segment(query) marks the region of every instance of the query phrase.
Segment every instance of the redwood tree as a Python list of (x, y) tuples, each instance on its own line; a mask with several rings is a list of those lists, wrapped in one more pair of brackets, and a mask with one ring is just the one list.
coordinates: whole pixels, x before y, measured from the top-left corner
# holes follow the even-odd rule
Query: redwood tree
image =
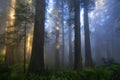
[(90, 34), (88, 33), (90, 33), (89, 29), (89, 25), (88, 12), (88, 8), (89, 0), (84, 0), (84, 26), (85, 30), (84, 28), (85, 32), (85, 65), (86, 67), (90, 67), (94, 65), (93, 64), (91, 53), (91, 49), (90, 38)]
[(31, 58), (29, 66), (28, 72), (34, 72), (35, 73), (44, 71), (44, 29), (45, 25), (44, 27), (45, 19), (45, 9), (46, 5), (45, 0), (36, 0), (35, 5), (36, 8), (35, 19), (34, 32), (33, 37), (34, 35), (33, 40), (32, 51)]
[(74, 69), (77, 70), (81, 69), (82, 67), (82, 62), (81, 49), (81, 41), (80, 28), (80, 0), (74, 0), (74, 13), (75, 17), (74, 21), (75, 25), (75, 55), (74, 60), (75, 58), (74, 63)]

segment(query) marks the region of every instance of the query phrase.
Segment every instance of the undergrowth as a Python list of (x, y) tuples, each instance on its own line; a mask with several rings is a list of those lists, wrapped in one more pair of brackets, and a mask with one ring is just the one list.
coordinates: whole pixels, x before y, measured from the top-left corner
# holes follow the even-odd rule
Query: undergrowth
[(120, 80), (120, 65), (111, 65), (102, 67), (90, 68), (86, 68), (80, 71), (68, 70), (48, 70), (41, 74), (37, 74), (29, 73), (27, 74), (22, 72), (20, 68), (20, 66), (16, 65), (15, 64), (14, 69), (10, 70), (12, 69), (10, 69), (6, 66), (2, 64), (0, 66), (0, 80)]

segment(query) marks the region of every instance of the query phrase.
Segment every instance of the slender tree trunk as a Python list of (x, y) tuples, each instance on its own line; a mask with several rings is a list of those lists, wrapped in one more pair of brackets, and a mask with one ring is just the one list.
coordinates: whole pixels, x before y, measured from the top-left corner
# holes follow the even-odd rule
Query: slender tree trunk
[(64, 66), (64, 12), (63, 8), (64, 10), (64, 5), (63, 0), (62, 1), (62, 6), (61, 4), (62, 11), (61, 15), (62, 14), (61, 18), (61, 22), (62, 32), (62, 66)]
[(77, 70), (81, 69), (82, 67), (82, 62), (81, 49), (81, 41), (80, 28), (80, 1), (79, 0), (75, 0), (74, 2), (75, 14), (74, 13), (75, 17), (75, 56), (74, 60), (75, 58), (74, 63), (74, 69)]
[(88, 1), (90, 0), (84, 0), (84, 26), (85, 30), (84, 28), (85, 32), (85, 66), (88, 67), (92, 67), (93, 65), (92, 56), (91, 55), (91, 51), (90, 38), (90, 34), (88, 33), (90, 33), (89, 29), (89, 25), (88, 14)]
[(56, 12), (57, 16), (56, 25), (56, 40), (55, 47), (56, 45), (55, 49), (56, 47), (55, 51), (55, 55), (56, 59), (55, 64), (56, 64), (56, 68), (59, 68), (60, 64), (59, 57), (59, 52), (60, 46), (59, 39), (59, 35), (60, 31), (59, 33), (60, 27), (59, 16), (58, 18), (59, 14), (57, 10), (57, 14)]
[(34, 33), (33, 41), (32, 50), (31, 58), (30, 62), (28, 72), (36, 73), (40, 73), (40, 72), (44, 71), (44, 30), (45, 16), (45, 0), (36, 0), (36, 13), (35, 18)]
[(59, 47), (60, 49), (59, 40), (59, 30), (56, 30), (56, 45), (55, 49), (56, 47), (55, 52), (55, 56), (56, 60), (55, 58), (56, 61), (55, 62), (56, 68), (59, 68), (60, 64), (59, 57)]
[(69, 29), (68, 27), (69, 31), (69, 34), (68, 32), (69, 36), (69, 64), (71, 68), (73, 65), (73, 59), (72, 46), (72, 28), (70, 24), (69, 25)]
[(26, 65), (25, 67), (26, 63), (26, 36), (27, 32), (26, 34), (27, 28), (26, 30), (27, 24), (25, 20), (25, 24), (24, 28), (25, 26), (24, 31), (25, 32), (24, 35), (25, 35), (24, 38), (24, 74), (26, 71)]

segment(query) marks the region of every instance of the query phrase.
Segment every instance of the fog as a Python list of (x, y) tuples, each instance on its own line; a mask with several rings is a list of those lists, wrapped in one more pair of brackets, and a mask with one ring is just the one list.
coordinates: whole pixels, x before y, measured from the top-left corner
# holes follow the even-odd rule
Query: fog
[[(119, 59), (120, 53), (119, 54), (120, 44), (120, 15), (119, 17), (120, 11), (120, 1), (116, 0), (95, 0), (95, 6), (93, 10), (89, 12), (89, 19), (90, 31), (91, 41), (92, 57), (95, 65), (102, 65), (108, 63), (106, 62), (116, 63), (120, 63), (120, 57)], [(55, 2), (54, 0), (50, 0), (49, 3), (47, 10), (47, 15), (46, 13), (47, 18), (46, 25), (46, 31), (47, 31), (49, 36), (48, 37), (49, 41), (45, 43), (45, 57), (46, 65), (49, 66), (54, 66), (55, 56), (55, 23), (53, 15), (54, 15), (54, 11), (55, 7), (54, 8)], [(69, 26), (66, 21), (68, 19), (69, 15), (68, 9), (66, 6), (68, 5), (65, 5), (64, 12), (65, 17), (64, 18), (64, 26), (65, 32), (64, 39), (65, 41), (64, 46), (64, 55), (65, 61), (64, 63), (66, 67), (69, 67), (69, 31)], [(84, 33), (83, 16), (84, 10), (82, 7), (80, 11), (81, 12), (80, 16), (81, 20), (81, 35), (82, 49), (82, 53), (83, 63), (85, 59), (84, 56), (85, 49), (84, 48)], [(73, 30), (74, 32), (74, 26), (72, 26), (72, 53), (74, 53), (74, 37)], [(60, 33), (60, 44), (62, 44), (62, 33)], [(60, 60), (62, 55), (61, 49), (62, 45), (60, 45)], [(74, 58), (74, 54), (72, 55)]]
[[(95, 65), (103, 65), (108, 63), (106, 62), (119, 63), (120, 63), (120, 22), (120, 1), (118, 0), (95, 0), (95, 5), (94, 9), (89, 12), (89, 17), (90, 33), (91, 43), (92, 57)], [(73, 17), (73, 16), (72, 12), (70, 15), (69, 11), (68, 6), (66, 3), (63, 7), (64, 17), (63, 16), (64, 22), (63, 20), (64, 26), (64, 36), (61, 34), (63, 33), (62, 28), (60, 23), (59, 44), (59, 52), (60, 66), (61, 66), (65, 68), (70, 68), (70, 53), (72, 54), (72, 65), (71, 67), (73, 67), (74, 53), (74, 26), (72, 22), (70, 23), (73, 25), (69, 25), (69, 19)], [(55, 51), (56, 47), (56, 43), (55, 38), (56, 40), (56, 27), (55, 14), (56, 6), (55, 8), (56, 1), (54, 0), (47, 0), (46, 15), (45, 31), (47, 35), (46, 37), (45, 35), (45, 63), (46, 67), (49, 67), (54, 68), (55, 64), (55, 56), (56, 52)], [(8, 5), (5, 1), (7, 0), (1, 0), (0, 3), (0, 34), (2, 34), (5, 32), (6, 22), (6, 15), (8, 7), (6, 6)], [(84, 52), (85, 54), (84, 41), (84, 28), (83, 21), (84, 17), (83, 16), (84, 10), (80, 5), (81, 9), (80, 11), (81, 25), (81, 39), (82, 45), (81, 43), (82, 48), (82, 52), (83, 66), (84, 64), (85, 59)], [(62, 59), (63, 53), (64, 53), (64, 63), (62, 63)], [(64, 40), (64, 50), (61, 49), (63, 49), (63, 38)], [(1, 44), (0, 47), (1, 48), (5, 47)], [(71, 32), (71, 34), (68, 33)], [(60, 14), (59, 16), (61, 16)], [(4, 19), (3, 17), (4, 15)], [(62, 22), (61, 20), (60, 22)], [(70, 40), (71, 38), (71, 42)], [(63, 52), (61, 51), (65, 51)]]

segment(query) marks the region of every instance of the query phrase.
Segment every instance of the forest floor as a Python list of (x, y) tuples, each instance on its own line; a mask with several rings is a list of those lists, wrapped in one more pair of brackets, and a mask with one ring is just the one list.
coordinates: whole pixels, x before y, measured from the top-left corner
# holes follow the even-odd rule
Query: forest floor
[(120, 65), (112, 65), (114, 64), (110, 65), (104, 66), (92, 68), (86, 68), (80, 71), (68, 70), (48, 70), (41, 74), (38, 74), (28, 73), (29, 74), (23, 73), (23, 71), (21, 71), (20, 65), (19, 65), (12, 67), (12, 70), (11, 68), (7, 68), (7, 66), (3, 64), (0, 64), (0, 80), (120, 80)]

